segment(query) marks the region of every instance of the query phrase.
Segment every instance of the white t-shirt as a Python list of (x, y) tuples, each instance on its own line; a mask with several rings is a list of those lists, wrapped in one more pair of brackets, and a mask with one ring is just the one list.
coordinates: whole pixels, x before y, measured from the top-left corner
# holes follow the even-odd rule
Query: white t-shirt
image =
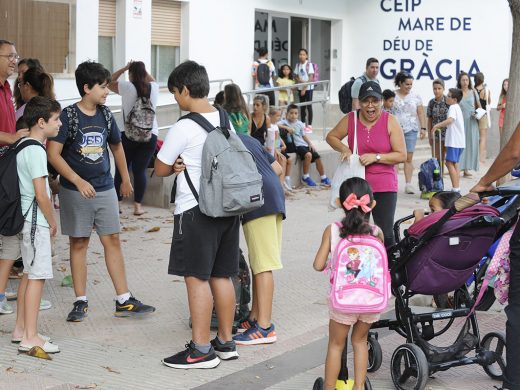
[[(299, 82), (309, 82), (310, 80), (310, 75), (314, 75), (314, 69), (313, 65), (309, 61), (305, 61), (305, 63), (298, 62), (295, 67), (294, 71), (296, 76), (299, 77)], [(308, 86), (307, 90), (312, 90), (314, 89), (314, 85)], [(305, 87), (300, 87), (297, 89), (301, 90)]]
[[(208, 133), (194, 121), (189, 119), (185, 119), (177, 122), (169, 129), (163, 144), (157, 156), (158, 159), (165, 164), (172, 166), (178, 157), (181, 156), (197, 193), (199, 192), (201, 172), (201, 163), (203, 146)], [(194, 207), (198, 204), (193, 194), (190, 189), (183, 173), (177, 176), (177, 188), (175, 200), (175, 209), (174, 214), (180, 214)], [(208, 113), (201, 113), (205, 118), (216, 127), (220, 124), (220, 120), (219, 111)], [(235, 131), (231, 125), (231, 131)]]
[(394, 105), (393, 110), (394, 114), (397, 118), (402, 128), (404, 133), (411, 131), (420, 131), (420, 123), (417, 112), (417, 108), (423, 105), (421, 98), (418, 94), (411, 92), (402, 99), (396, 91), (396, 95), (394, 101)]
[[(137, 99), (137, 91), (134, 85), (129, 81), (118, 81), (118, 87), (119, 93), (122, 98), (122, 107), (124, 115), (125, 123), (130, 112), (134, 105)], [(151, 92), (150, 97), (153, 108), (157, 111), (157, 105), (159, 93), (159, 85), (155, 82), (151, 82)], [(157, 116), (156, 116), (153, 123), (152, 134), (158, 136), (158, 129)]]
[(448, 114), (448, 118), (453, 118), (454, 120), (447, 128), (446, 132), (445, 143), (446, 147), (465, 148), (465, 138), (464, 121), (463, 114), (459, 105), (460, 104), (453, 104), (449, 106)]

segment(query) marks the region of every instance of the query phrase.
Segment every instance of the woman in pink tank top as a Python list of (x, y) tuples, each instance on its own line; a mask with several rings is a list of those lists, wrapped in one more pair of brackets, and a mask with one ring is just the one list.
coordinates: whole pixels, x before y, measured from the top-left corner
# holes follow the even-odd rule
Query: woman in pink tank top
[[(386, 247), (394, 244), (393, 225), (397, 199), (397, 192), (398, 188), (397, 173), (395, 165), (406, 161), (406, 147), (402, 130), (396, 118), (390, 114), (381, 110), (381, 103), (382, 93), (379, 84), (373, 81), (368, 81), (361, 86), (359, 95), (360, 105), (359, 115), (357, 117), (357, 145), (360, 162), (365, 166), (365, 178), (372, 188), (377, 205), (372, 212), (374, 222), (383, 230)], [(354, 111), (343, 117), (339, 122), (327, 135), (327, 141), (332, 148), (341, 153), (341, 161), (349, 159), (352, 153), (354, 138)], [(342, 141), (347, 136), (347, 146)]]

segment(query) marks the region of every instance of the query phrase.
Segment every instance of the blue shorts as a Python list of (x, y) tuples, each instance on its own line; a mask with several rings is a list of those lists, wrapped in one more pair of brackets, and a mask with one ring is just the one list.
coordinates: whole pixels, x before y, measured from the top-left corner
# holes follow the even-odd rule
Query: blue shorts
[(450, 162), (457, 163), (459, 162), (460, 158), (461, 155), (464, 150), (464, 148), (446, 147), (446, 156), (445, 160)]
[(417, 139), (418, 135), (418, 131), (417, 130), (413, 130), (408, 132), (404, 133), (406, 148), (406, 149), (408, 153), (413, 153), (415, 149)]

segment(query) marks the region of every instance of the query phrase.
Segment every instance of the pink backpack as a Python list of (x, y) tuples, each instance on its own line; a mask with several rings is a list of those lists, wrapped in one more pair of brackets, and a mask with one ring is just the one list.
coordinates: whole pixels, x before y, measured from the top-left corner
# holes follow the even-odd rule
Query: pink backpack
[(371, 235), (353, 235), (340, 239), (338, 224), (331, 224), (331, 246), (332, 256), (329, 264), (331, 273), (330, 274), (331, 288), (329, 297), (331, 305), (334, 311), (349, 313), (381, 313), (386, 309), (391, 292), (391, 282), (388, 265), (386, 250), (382, 242), (377, 238)]

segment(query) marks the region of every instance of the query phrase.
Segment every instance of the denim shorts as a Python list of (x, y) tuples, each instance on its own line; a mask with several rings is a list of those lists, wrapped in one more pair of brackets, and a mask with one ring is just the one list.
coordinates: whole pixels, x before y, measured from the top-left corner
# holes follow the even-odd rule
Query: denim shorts
[(417, 130), (413, 130), (405, 133), (404, 134), (406, 146), (406, 149), (408, 153), (413, 153), (415, 149), (418, 135), (418, 131)]

